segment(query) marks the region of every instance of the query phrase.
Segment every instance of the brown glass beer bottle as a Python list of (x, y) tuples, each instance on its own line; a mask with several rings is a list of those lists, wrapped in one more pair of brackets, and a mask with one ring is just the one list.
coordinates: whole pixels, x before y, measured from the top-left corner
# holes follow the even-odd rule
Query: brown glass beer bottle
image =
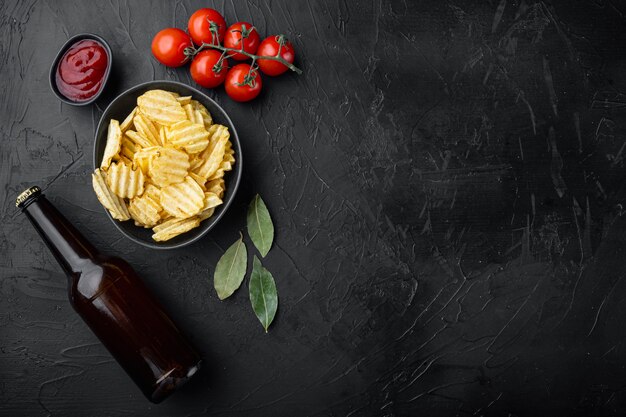
[(42, 195), (39, 187), (31, 187), (18, 196), (16, 205), (21, 208), (54, 255), (68, 276), (68, 295), (73, 307), (138, 386), (150, 401), (158, 403), (174, 391), (198, 371), (202, 359), (181, 333), (129, 264), (120, 258), (103, 255)]

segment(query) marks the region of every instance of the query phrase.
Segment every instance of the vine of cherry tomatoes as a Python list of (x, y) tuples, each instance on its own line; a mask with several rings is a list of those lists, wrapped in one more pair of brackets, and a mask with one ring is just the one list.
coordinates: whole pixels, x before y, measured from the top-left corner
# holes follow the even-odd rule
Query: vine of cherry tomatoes
[[(258, 96), (262, 88), (261, 73), (270, 76), (277, 76), (290, 69), (299, 74), (303, 72), (293, 65), (295, 54), (292, 44), (282, 35), (273, 35), (261, 40), (260, 35), (252, 24), (245, 22), (237, 22), (228, 27), (224, 18), (219, 12), (210, 8), (203, 8), (196, 11), (189, 19), (187, 32), (177, 28), (166, 28), (157, 33), (153, 39), (151, 49), (155, 58), (164, 65), (171, 67), (179, 67), (191, 60), (190, 73), (195, 82), (205, 88), (214, 88), (224, 84), (226, 92), (233, 100), (240, 102), (250, 101)], [(238, 63), (231, 67), (228, 60), (243, 61), (251, 60), (251, 63)]]

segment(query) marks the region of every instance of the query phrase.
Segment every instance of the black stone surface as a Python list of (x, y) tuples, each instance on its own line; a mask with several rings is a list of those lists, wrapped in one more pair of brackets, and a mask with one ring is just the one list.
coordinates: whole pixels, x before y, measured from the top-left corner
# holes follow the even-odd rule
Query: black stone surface
[[(79, 2), (51, 1), (0, 1), (0, 415), (5, 416), (245, 416), (618, 416), (626, 414), (625, 274), (624, 161), (626, 154), (626, 6), (617, 0), (369, 1), (127, 2), (123, 1)], [(152, 35), (165, 26), (183, 27), (194, 9), (211, 5), (223, 11), (228, 21), (251, 20), (263, 35), (284, 32), (292, 39), (303, 74), (264, 80), (264, 92), (253, 104), (234, 104), (221, 90), (209, 91), (236, 123), (246, 155), (243, 184), (230, 210), (214, 231), (192, 247), (168, 252), (147, 250), (122, 237), (106, 217), (90, 187), (92, 137), (103, 108), (122, 90), (149, 79), (169, 79), (192, 83), (186, 69), (170, 70), (157, 63), (148, 52)], [(65, 277), (29, 224), (13, 207), (16, 194), (30, 184), (40, 184), (49, 198), (102, 250), (125, 257), (138, 270), (206, 357), (206, 366), (191, 384), (161, 405), (150, 405), (70, 308), (66, 298)], [(219, 256), (245, 226), (246, 205), (258, 191), (265, 198), (276, 224), (276, 244), (264, 262), (276, 278), (280, 299), (279, 312), (269, 334), (265, 334), (251, 309), (245, 284), (229, 301), (218, 301), (210, 277)], [(105, 37), (115, 52), (113, 78), (96, 105), (79, 109), (59, 103), (48, 87), (49, 64), (67, 37), (89, 31)]]

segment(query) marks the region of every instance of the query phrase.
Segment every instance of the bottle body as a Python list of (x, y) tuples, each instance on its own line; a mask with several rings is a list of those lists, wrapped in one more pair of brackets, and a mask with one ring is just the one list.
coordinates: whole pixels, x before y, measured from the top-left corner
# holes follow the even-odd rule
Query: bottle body
[(36, 195), (22, 205), (24, 211), (68, 275), (68, 293), (72, 306), (138, 386), (149, 400), (158, 403), (187, 381), (200, 368), (201, 358), (168, 316), (160, 304), (128, 263), (121, 259), (102, 255), (68, 222), (44, 196)]
[(159, 402), (196, 373), (200, 365), (200, 358), (140, 279), (129, 264), (118, 258), (101, 257), (93, 268), (82, 273), (69, 289), (70, 301), (76, 311), (149, 399), (154, 402)]

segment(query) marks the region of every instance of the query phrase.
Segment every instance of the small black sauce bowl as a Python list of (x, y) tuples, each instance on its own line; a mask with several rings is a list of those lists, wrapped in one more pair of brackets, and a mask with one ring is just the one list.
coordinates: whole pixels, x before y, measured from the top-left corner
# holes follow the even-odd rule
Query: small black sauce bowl
[(209, 232), (222, 218), (233, 201), (241, 180), (243, 160), (241, 146), (234, 124), (221, 106), (205, 94), (194, 88), (180, 82), (161, 80), (156, 80), (143, 83), (130, 88), (115, 98), (104, 111), (98, 124), (95, 134), (93, 161), (94, 168), (100, 167), (106, 144), (109, 121), (113, 118), (121, 122), (135, 107), (137, 103), (137, 98), (148, 90), (159, 89), (177, 93), (183, 96), (190, 96), (205, 106), (212, 116), (214, 123), (218, 123), (228, 127), (230, 134), (230, 140), (235, 153), (236, 161), (232, 171), (227, 172), (224, 177), (226, 188), (222, 204), (216, 207), (213, 216), (201, 222), (200, 226), (164, 242), (156, 242), (151, 237), (153, 233), (151, 229), (135, 226), (133, 220), (121, 222), (112, 218), (108, 210), (102, 208), (117, 229), (129, 239), (145, 247), (156, 249), (174, 249), (181, 248), (197, 241)]
[[(101, 37), (95, 34), (83, 33), (72, 37), (61, 47), (52, 64), (49, 77), (50, 87), (59, 100), (67, 104), (75, 106), (85, 106), (90, 104), (97, 100), (105, 88), (107, 82), (111, 71), (113, 58), (111, 49), (107, 42)], [(76, 43), (82, 40), (93, 40), (102, 44), (107, 54), (107, 66), (102, 84), (98, 92), (88, 100), (79, 102), (73, 101), (61, 94), (56, 84), (56, 73), (59, 62), (67, 50)]]

